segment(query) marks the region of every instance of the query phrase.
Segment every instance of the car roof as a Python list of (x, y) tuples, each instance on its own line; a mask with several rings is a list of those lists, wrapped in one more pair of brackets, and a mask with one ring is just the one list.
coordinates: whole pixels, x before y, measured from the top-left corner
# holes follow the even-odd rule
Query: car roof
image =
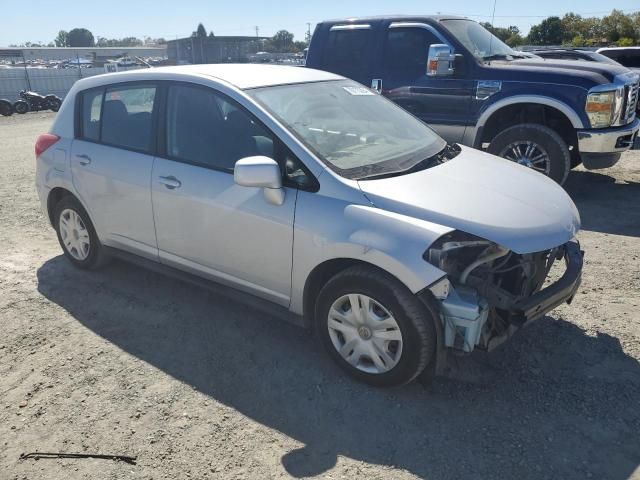
[(640, 46), (630, 46), (628, 47), (603, 47), (598, 49), (597, 52), (605, 51), (609, 51), (618, 50), (616, 51), (625, 50), (640, 50)]
[(323, 20), (320, 24), (352, 23), (368, 22), (393, 21), (429, 20), (437, 21), (446, 20), (472, 20), (466, 17), (453, 15), (380, 15), (378, 16), (353, 17), (345, 18), (331, 19)]
[(176, 80), (183, 76), (205, 76), (228, 83), (240, 89), (247, 89), (279, 85), (335, 80), (345, 78), (328, 72), (295, 66), (251, 64), (199, 64), (197, 65), (189, 65), (130, 70), (129, 71), (95, 76), (85, 80), (85, 84), (91, 83), (95, 86), (104, 85), (115, 82), (149, 80)]

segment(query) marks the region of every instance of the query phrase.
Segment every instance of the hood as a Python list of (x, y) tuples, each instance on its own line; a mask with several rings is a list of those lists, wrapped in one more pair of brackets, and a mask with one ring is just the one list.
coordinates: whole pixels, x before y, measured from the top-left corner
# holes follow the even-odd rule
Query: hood
[(493, 61), (485, 67), (488, 71), (495, 70), (500, 72), (499, 76), (504, 75), (505, 71), (513, 72), (520, 79), (524, 77), (530, 82), (544, 82), (564, 84), (569, 83), (579, 85), (587, 89), (595, 85), (613, 83), (617, 75), (630, 73), (626, 67), (606, 63), (583, 61), (534, 58), (528, 58), (508, 62), (504, 61)]
[(362, 191), (376, 207), (421, 219), (469, 233), (494, 242), (519, 254), (543, 251), (560, 245), (572, 239), (580, 228), (580, 219), (576, 206), (566, 192), (552, 180), (543, 175), (528, 168), (474, 149), (463, 147), (461, 153), (453, 159), (441, 165), (410, 174), (375, 180), (363, 180), (358, 182)]

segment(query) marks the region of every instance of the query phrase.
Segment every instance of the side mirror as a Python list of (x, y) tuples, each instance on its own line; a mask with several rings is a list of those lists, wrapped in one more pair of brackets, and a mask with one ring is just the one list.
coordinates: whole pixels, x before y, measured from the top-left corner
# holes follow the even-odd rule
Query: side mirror
[(435, 77), (438, 76), (451, 76), (454, 72), (454, 68), (455, 56), (451, 48), (445, 44), (433, 44), (429, 46), (427, 69), (427, 75)]
[(285, 192), (282, 186), (282, 174), (279, 165), (273, 159), (263, 156), (254, 156), (241, 159), (236, 162), (234, 168), (234, 180), (237, 185), (248, 187), (256, 187), (263, 188), (264, 197), (266, 201), (275, 205), (282, 205), (284, 202)]

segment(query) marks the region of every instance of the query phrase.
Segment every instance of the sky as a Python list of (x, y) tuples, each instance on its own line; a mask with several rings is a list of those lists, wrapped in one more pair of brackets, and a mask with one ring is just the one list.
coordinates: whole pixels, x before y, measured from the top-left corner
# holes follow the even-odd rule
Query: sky
[[(132, 36), (173, 39), (190, 35), (200, 21), (208, 31), (213, 30), (216, 35), (255, 35), (257, 25), (260, 36), (270, 36), (280, 29), (291, 30), (297, 40), (303, 40), (309, 22), (312, 32), (316, 23), (324, 19), (391, 14), (458, 14), (479, 21), (490, 21), (495, 0), (444, 0), (440, 1), (394, 0), (351, 0), (289, 1), (269, 2), (265, 0), (210, 1), (204, 0), (109, 0), (96, 2), (91, 0), (39, 0), (26, 7), (24, 1), (2, 0), (0, 6), (2, 17), (0, 32), (0, 46), (29, 42), (51, 42), (60, 30), (69, 30), (76, 27), (88, 28), (95, 37), (119, 38)], [(517, 25), (525, 35), (531, 26), (552, 15), (560, 16), (569, 11), (588, 16), (604, 16), (614, 8), (630, 13), (640, 10), (640, 2), (636, 0), (614, 0), (610, 2), (599, 0), (562, 1), (554, 0), (517, 1), (496, 0), (494, 25), (499, 26)]]

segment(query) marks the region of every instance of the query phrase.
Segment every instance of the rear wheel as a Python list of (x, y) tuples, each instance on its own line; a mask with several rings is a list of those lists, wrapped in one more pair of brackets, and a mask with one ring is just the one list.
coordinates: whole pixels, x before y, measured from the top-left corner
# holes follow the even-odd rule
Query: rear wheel
[(10, 102), (5, 100), (0, 100), (0, 115), (5, 116), (11, 116), (13, 112), (13, 108)]
[(533, 169), (548, 176), (560, 184), (564, 184), (571, 167), (571, 153), (566, 143), (555, 131), (543, 125), (530, 123), (532, 124), (519, 124), (511, 127), (501, 132), (491, 141), (488, 151), (493, 154), (497, 155)]
[(65, 255), (76, 267), (84, 269), (97, 269), (106, 262), (106, 256), (90, 219), (87, 213), (78, 200), (71, 196), (64, 196), (56, 205), (54, 217), (55, 226), (59, 242)]
[(27, 113), (29, 110), (29, 106), (27, 102), (20, 100), (19, 100), (14, 103), (13, 108), (16, 113), (23, 114)]
[(375, 386), (391, 386), (405, 384), (417, 377), (434, 357), (436, 343), (434, 318), (422, 303), (399, 281), (385, 272), (369, 266), (354, 266), (338, 274), (330, 280), (320, 292), (316, 305), (316, 329), (326, 349), (339, 366), (354, 378)]

